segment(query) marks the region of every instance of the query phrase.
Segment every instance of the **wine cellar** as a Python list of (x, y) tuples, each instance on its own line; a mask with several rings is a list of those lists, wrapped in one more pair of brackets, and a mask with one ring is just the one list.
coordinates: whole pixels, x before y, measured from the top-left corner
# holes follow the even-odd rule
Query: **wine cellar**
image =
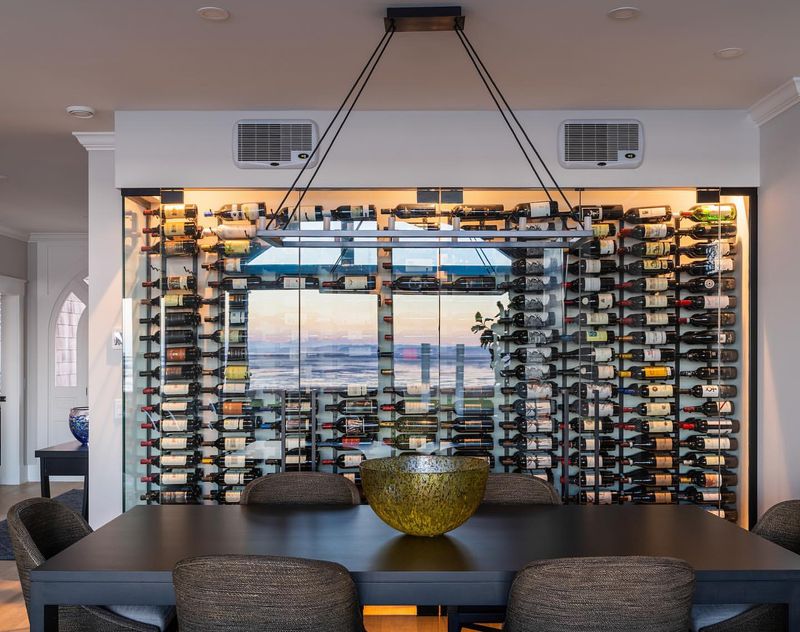
[(520, 471), (552, 481), (566, 503), (694, 503), (727, 519), (745, 524), (749, 515), (750, 233), (756, 200), (751, 190), (566, 190), (564, 197), (540, 190), (310, 190), (303, 200), (276, 208), (281, 196), (276, 190), (123, 190), (125, 256), (124, 355), (125, 509), (137, 503), (237, 503), (242, 487), (255, 477), (285, 470), (327, 470), (359, 481), (359, 464), (365, 459), (413, 451), (487, 458), (492, 472)]

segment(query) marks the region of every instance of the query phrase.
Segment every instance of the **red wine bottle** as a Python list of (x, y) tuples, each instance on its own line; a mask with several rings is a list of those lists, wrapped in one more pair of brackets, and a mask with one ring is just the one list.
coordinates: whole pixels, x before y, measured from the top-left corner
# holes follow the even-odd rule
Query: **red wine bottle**
[(736, 296), (726, 295), (715, 295), (688, 296), (684, 299), (677, 301), (677, 305), (691, 311), (702, 310), (713, 310), (733, 308), (737, 306), (737, 300)]
[(145, 281), (141, 283), (142, 287), (150, 287), (161, 288), (165, 290), (197, 290), (196, 276), (192, 275), (172, 275), (157, 279), (153, 281)]
[(620, 205), (582, 205), (578, 206), (573, 206), (570, 217), (581, 222), (585, 218), (591, 218), (592, 221), (611, 220), (617, 220), (623, 218), (623, 207)]
[(675, 234), (675, 228), (664, 223), (655, 223), (653, 224), (642, 224), (629, 228), (624, 228), (619, 231), (620, 236), (625, 237), (632, 237), (641, 240), (662, 240), (671, 237)]
[(736, 397), (738, 393), (738, 389), (735, 385), (717, 384), (704, 384), (702, 385), (695, 385), (690, 388), (678, 390), (681, 394), (690, 395), (699, 398), (729, 398)]
[(340, 277), (334, 281), (325, 281), (320, 285), (324, 288), (332, 288), (350, 291), (371, 290), (376, 288), (375, 276), (360, 275), (348, 275)]
[(170, 219), (193, 218), (197, 217), (197, 206), (193, 204), (163, 204), (157, 209), (146, 209), (142, 211), (142, 215), (147, 216), (157, 216), (166, 219)]
[(681, 408), (685, 412), (698, 412), (708, 416), (715, 416), (733, 414), (735, 410), (734, 402), (730, 400), (719, 400), (717, 401), (708, 401), (699, 406), (688, 406)]
[(637, 224), (651, 224), (667, 222), (672, 219), (672, 212), (670, 206), (652, 206), (648, 207), (638, 207), (632, 208), (625, 212), (623, 216), (625, 222)]
[(167, 257), (187, 257), (194, 256), (198, 251), (197, 241), (192, 239), (186, 239), (184, 240), (173, 240), (156, 242), (148, 246), (141, 246), (140, 251), (149, 255), (155, 255), (162, 254)]

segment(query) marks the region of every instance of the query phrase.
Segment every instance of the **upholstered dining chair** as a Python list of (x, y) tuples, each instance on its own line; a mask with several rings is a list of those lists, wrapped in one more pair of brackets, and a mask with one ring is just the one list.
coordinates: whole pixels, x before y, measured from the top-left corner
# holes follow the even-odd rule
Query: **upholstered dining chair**
[[(779, 604), (766, 604), (753, 606), (749, 604), (724, 606), (708, 605), (695, 606), (693, 610), (693, 628), (702, 632), (785, 632), (788, 628), (787, 618), (788, 614), (786, 606)], [(777, 504), (766, 511), (753, 527), (752, 532), (795, 553), (800, 554), (800, 500), (789, 500)]]
[[(528, 474), (518, 473), (489, 473), (482, 504), (487, 505), (561, 505), (561, 499), (555, 487), (545, 480)], [(466, 629), (481, 632), (496, 629), (485, 626), (480, 623), (497, 623), (505, 620), (505, 609), (501, 607), (488, 607), (466, 606), (458, 607), (450, 606), (447, 610), (449, 626), (459, 630)]]
[[(82, 516), (59, 502), (46, 498), (32, 498), (16, 504), (10, 508), (7, 518), (9, 532), (27, 610), (30, 599), (30, 572), (50, 558), (89, 534), (92, 530)], [(77, 606), (59, 606), (58, 611), (59, 630), (69, 632), (158, 632), (175, 629), (174, 608), (157, 606), (119, 606), (99, 607)]]
[(347, 570), (335, 563), (287, 557), (235, 555), (212, 555), (187, 558), (178, 563), (172, 572), (180, 632), (312, 632), (365, 632), (355, 585)]
[(693, 569), (684, 561), (671, 558), (635, 556), (621, 557), (568, 558), (540, 561), (529, 564), (516, 575), (509, 594), (505, 632), (562, 632), (566, 630), (579, 630), (583, 632), (686, 632), (689, 626), (695, 578)]
[(357, 487), (353, 482), (342, 476), (330, 473), (316, 472), (283, 472), (264, 476), (249, 482), (240, 495), (240, 504), (304, 505), (360, 505), (360, 495)]

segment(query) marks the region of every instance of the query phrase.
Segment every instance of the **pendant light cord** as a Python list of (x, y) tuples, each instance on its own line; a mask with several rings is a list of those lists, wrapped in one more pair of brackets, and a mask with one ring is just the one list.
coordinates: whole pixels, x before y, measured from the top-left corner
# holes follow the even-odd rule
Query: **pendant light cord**
[[(308, 157), (291, 185), (276, 208), (276, 212), (266, 225), (267, 230), (271, 227), (281, 209), (291, 194), (295, 190), (300, 179), (317, 153), (328, 134), (366, 73), (368, 73), (353, 102), (349, 107), (344, 120), (337, 130), (320, 162), (310, 178), (314, 178), (343, 125), (353, 108), (377, 63), (395, 32), (393, 28), (383, 33), (380, 40), (348, 91), (342, 102)], [(310, 185), (311, 180), (302, 192), (301, 201)], [(299, 201), (293, 210), (290, 222), (300, 203)]]

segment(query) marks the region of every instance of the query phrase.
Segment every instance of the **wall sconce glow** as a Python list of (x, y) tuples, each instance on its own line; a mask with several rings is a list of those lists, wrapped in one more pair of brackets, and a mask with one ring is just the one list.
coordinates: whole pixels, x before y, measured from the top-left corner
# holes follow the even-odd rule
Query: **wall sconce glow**
[(66, 112), (70, 115), (76, 118), (85, 119), (89, 119), (95, 116), (95, 111), (92, 107), (83, 105), (72, 105), (66, 107)]
[(718, 50), (714, 52), (714, 56), (720, 59), (734, 59), (740, 57), (745, 53), (744, 49), (736, 47), (730, 47)]
[(637, 17), (641, 14), (641, 10), (638, 7), (624, 6), (622, 7), (618, 7), (608, 11), (607, 16), (612, 19), (617, 20), (629, 20)]
[(230, 17), (230, 12), (226, 9), (220, 7), (209, 6), (205, 7), (197, 8), (196, 12), (198, 16), (206, 20), (213, 21), (227, 21)]

